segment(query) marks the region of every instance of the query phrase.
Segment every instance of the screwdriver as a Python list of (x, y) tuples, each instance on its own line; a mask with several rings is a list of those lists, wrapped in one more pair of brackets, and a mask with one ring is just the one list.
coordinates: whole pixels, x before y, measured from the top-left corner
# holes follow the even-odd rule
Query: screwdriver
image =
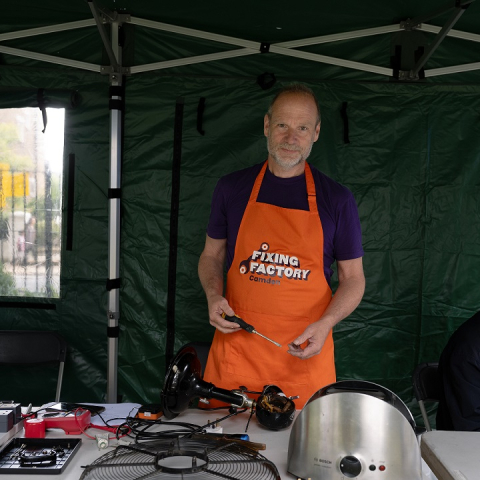
[(224, 313), (222, 313), (222, 317), (228, 321), (236, 323), (243, 329), (249, 333), (254, 333), (267, 340), (279, 347), (281, 347), (281, 345), (273, 340), (257, 332), (253, 326), (245, 322), (243, 319), (236, 315), (232, 316), (227, 315)]

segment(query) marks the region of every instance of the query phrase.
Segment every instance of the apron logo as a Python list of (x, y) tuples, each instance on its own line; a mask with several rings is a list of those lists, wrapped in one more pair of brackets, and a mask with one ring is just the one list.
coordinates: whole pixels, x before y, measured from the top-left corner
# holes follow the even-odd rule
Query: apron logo
[(269, 252), (269, 243), (263, 242), (258, 250), (254, 250), (251, 256), (247, 259), (239, 263), (239, 270), (241, 274), (251, 274), (248, 280), (280, 285), (280, 279), (284, 278), (307, 281), (311, 270), (300, 269), (300, 262), (297, 256), (277, 253)]

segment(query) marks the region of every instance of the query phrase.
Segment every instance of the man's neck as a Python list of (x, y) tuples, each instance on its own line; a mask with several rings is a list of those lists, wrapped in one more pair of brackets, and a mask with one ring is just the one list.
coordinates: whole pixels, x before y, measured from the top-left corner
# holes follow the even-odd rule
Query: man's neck
[(277, 162), (270, 157), (266, 160), (268, 161), (268, 168), (271, 173), (277, 177), (284, 178), (289, 178), (299, 176), (303, 174), (305, 170), (305, 160), (296, 165), (292, 167), (284, 167), (280, 166)]

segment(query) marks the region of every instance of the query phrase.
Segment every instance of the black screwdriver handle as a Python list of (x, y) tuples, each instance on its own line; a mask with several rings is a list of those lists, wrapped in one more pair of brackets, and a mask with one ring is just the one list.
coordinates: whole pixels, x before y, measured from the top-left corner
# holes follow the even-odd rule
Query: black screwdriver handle
[(222, 315), (227, 321), (231, 322), (236, 323), (243, 329), (250, 333), (251, 333), (255, 330), (253, 326), (247, 323), (241, 318), (236, 315), (232, 316), (226, 315), (224, 312)]

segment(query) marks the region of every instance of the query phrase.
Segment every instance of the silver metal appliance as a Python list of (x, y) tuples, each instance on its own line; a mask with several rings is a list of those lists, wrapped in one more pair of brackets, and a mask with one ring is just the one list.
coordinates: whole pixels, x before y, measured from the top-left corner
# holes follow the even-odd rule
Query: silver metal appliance
[(379, 385), (364, 381), (341, 381), (322, 388), (311, 397), (294, 422), (290, 436), (288, 452), (288, 472), (301, 479), (322, 480), (345, 480), (352, 478), (367, 480), (421, 480), (421, 457), (419, 445), (415, 431), (415, 422), (409, 410), (399, 397), (389, 390)]

